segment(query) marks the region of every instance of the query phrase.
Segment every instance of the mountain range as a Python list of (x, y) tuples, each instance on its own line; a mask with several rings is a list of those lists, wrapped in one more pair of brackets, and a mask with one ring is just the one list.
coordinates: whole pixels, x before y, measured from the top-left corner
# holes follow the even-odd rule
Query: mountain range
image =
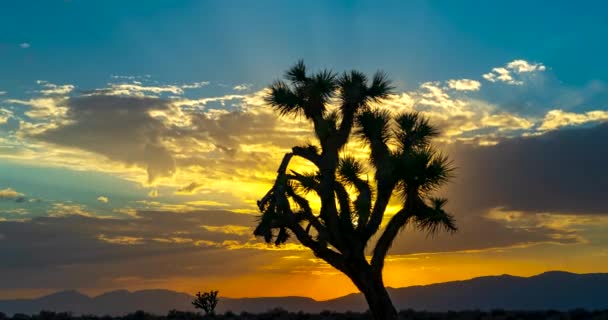
[[(399, 309), (409, 309), (433, 311), (482, 310), (500, 309), (513, 310), (567, 310), (582, 308), (591, 310), (608, 309), (608, 273), (579, 274), (557, 271), (552, 271), (529, 277), (522, 277), (507, 275), (481, 277), (462, 281), (455, 281), (429, 285), (388, 289), (395, 305)], [(68, 290), (33, 299), (0, 300), (0, 312), (10, 315), (17, 313), (33, 314), (43, 310), (60, 312), (67, 311), (74, 314), (121, 315), (140, 310), (155, 314), (165, 314), (172, 309), (187, 311), (194, 311), (190, 302), (195, 298), (191, 295), (167, 290), (145, 290), (132, 292), (125, 290), (112, 291), (91, 298), (77, 291)], [(362, 295), (358, 293), (324, 301), (318, 301), (305, 297), (229, 298), (221, 297), (216, 311), (221, 313), (229, 310), (238, 313), (245, 311), (253, 313), (264, 312), (274, 308), (280, 308), (291, 311), (319, 312), (324, 310), (341, 311), (366, 311), (367, 305)]]

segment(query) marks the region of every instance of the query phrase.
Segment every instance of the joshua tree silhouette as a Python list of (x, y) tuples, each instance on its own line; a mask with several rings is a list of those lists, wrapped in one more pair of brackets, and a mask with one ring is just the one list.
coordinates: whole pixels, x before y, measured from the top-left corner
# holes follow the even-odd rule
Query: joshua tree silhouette
[[(398, 114), (370, 105), (381, 103), (390, 93), (393, 87), (383, 72), (377, 72), (370, 81), (364, 74), (358, 71), (346, 72), (339, 75), (327, 69), (309, 76), (304, 61), (300, 61), (286, 72), (284, 81), (276, 81), (270, 87), (266, 100), (280, 115), (303, 116), (314, 125), (314, 132), (319, 145), (296, 146), (282, 159), (274, 185), (258, 203), (261, 216), (254, 234), (263, 237), (267, 243), (282, 244), (292, 235), (317, 256), (348, 276), (365, 296), (374, 319), (398, 319), (397, 313), (383, 284), (382, 271), (387, 253), (399, 231), (408, 223), (434, 234), (440, 229), (455, 231), (456, 227), (452, 216), (444, 211), (445, 199), (432, 198), (431, 193), (451, 177), (452, 169), (447, 157), (437, 152), (431, 144), (431, 139), (439, 133), (427, 119), (415, 112)], [(371, 239), (380, 229), (387, 206), (393, 193), (399, 195), (402, 207), (387, 223), (371, 252), (371, 259), (366, 257), (365, 250)], [(363, 162), (354, 157), (341, 154), (344, 147), (352, 137), (359, 138), (369, 149), (369, 161)], [(314, 164), (316, 172), (304, 173), (286, 170), (293, 156), (302, 158)], [(321, 204), (319, 212), (313, 212), (306, 197), (309, 192), (319, 197)], [(362, 177), (368, 172), (374, 176), (372, 183)], [(357, 195), (353, 202), (350, 197), (349, 191)], [(329, 103), (337, 107), (330, 111)]]
[(219, 299), (217, 298), (219, 291), (215, 291), (211, 290), (212, 291), (202, 293), (198, 292), (195, 299), (192, 303), (196, 308), (203, 309), (206, 315), (213, 315)]

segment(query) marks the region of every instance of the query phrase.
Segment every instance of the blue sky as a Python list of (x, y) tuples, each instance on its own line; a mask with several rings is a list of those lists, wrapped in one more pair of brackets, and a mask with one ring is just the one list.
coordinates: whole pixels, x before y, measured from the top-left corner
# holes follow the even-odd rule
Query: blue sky
[[(530, 274), (555, 269), (583, 272), (607, 271), (608, 239), (596, 230), (608, 226), (604, 159), (608, 116), (608, 32), (607, 5), (599, 1), (231, 1), (48, 1), (5, 1), (0, 4), (0, 206), (0, 257), (13, 252), (40, 252), (39, 270), (20, 254), (13, 257), (18, 268), (0, 265), (0, 297), (32, 295), (68, 286), (92, 292), (118, 288), (164, 287), (179, 290), (193, 290), (193, 281), (210, 281), (233, 297), (256, 294), (236, 284), (245, 282), (250, 289), (268, 280), (318, 278), (313, 288), (297, 291), (293, 285), (278, 286), (270, 295), (297, 294), (325, 298), (354, 291), (348, 282), (337, 291), (322, 283), (345, 280), (310, 261), (311, 256), (294, 246), (272, 251), (251, 236), (256, 202), (266, 191), (284, 151), (311, 138), (304, 121), (277, 117), (263, 102), (264, 89), (300, 58), (313, 70), (328, 68), (338, 71), (357, 69), (369, 74), (383, 69), (396, 87), (384, 106), (395, 111), (420, 111), (443, 131), (438, 142), (460, 167), (459, 176), (444, 193), (455, 196), (450, 205), (466, 231), (428, 244), (415, 233), (395, 246), (387, 283), (392, 286), (426, 283), (494, 273)], [(216, 269), (200, 272), (210, 260), (218, 264), (236, 257), (252, 263), (264, 255), (267, 260), (254, 270), (232, 267), (233, 281), (218, 282), (230, 275)], [(51, 250), (65, 255), (46, 258), (43, 236), (55, 232), (63, 237)], [(63, 243), (83, 243), (82, 252), (104, 251), (98, 260), (67, 249)], [(62, 269), (66, 261), (92, 280), (78, 282)], [(21, 285), (7, 280), (29, 278), (33, 270), (55, 273), (55, 278), (35, 278)], [(184, 268), (170, 266), (166, 251), (179, 250)], [(298, 261), (316, 273), (291, 273), (287, 261)], [(136, 268), (151, 261), (167, 268), (139, 273)], [(402, 262), (428, 252), (429, 264)], [(104, 275), (89, 275), (91, 265), (108, 267)], [(577, 262), (564, 262), (563, 251), (578, 258)], [(279, 274), (268, 274), (273, 264), (278, 265)], [(193, 222), (200, 224), (199, 235), (191, 228)], [(398, 277), (406, 267), (412, 277)], [(31, 241), (23, 241), (19, 234), (29, 234)], [(509, 260), (498, 252), (509, 252)], [(479, 270), (465, 267), (480, 264)]]
[[(84, 88), (104, 83), (110, 74), (151, 75), (162, 81), (198, 81), (202, 79), (229, 83), (264, 83), (281, 73), (283, 66), (303, 57), (313, 65), (346, 69), (355, 66), (367, 72), (380, 68), (410, 86), (420, 82), (444, 78), (469, 77), (485, 72), (487, 68), (517, 58), (542, 61), (553, 68), (561, 81), (577, 86), (583, 85), (591, 79), (606, 79), (608, 68), (603, 60), (608, 50), (606, 42), (607, 26), (604, 6), (595, 1), (579, 1), (575, 3), (511, 1), (498, 3), (483, 1), (460, 2), (418, 1), (377, 3), (373, 1), (242, 2), (222, 1), (145, 1), (114, 1), (98, 2), (76, 1), (11, 1), (3, 4), (0, 41), (4, 58), (0, 63), (1, 72), (12, 76), (0, 79), (3, 88), (16, 90), (29, 86), (34, 80), (43, 79), (56, 83), (78, 80)], [(30, 48), (20, 49), (20, 43), (30, 43)]]

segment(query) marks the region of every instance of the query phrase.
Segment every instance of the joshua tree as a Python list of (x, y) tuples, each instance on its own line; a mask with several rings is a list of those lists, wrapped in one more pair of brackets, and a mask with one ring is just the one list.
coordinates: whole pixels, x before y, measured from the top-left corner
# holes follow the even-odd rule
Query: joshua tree
[(205, 292), (202, 294), (198, 292), (195, 299), (192, 303), (196, 308), (203, 309), (206, 315), (213, 314), (219, 300), (217, 297), (219, 292), (211, 290), (213, 291)]
[[(452, 169), (448, 160), (431, 146), (431, 139), (439, 133), (427, 119), (415, 112), (397, 114), (371, 105), (378, 105), (390, 94), (392, 87), (385, 74), (378, 71), (370, 81), (363, 73), (356, 71), (346, 72), (340, 75), (328, 70), (309, 75), (304, 62), (300, 61), (285, 73), (285, 81), (276, 81), (270, 87), (266, 100), (280, 115), (302, 116), (313, 124), (318, 146), (313, 144), (293, 147), (282, 159), (274, 185), (258, 203), (261, 216), (254, 234), (263, 237), (267, 243), (284, 244), (292, 234), (317, 256), (348, 276), (365, 296), (374, 319), (398, 319), (397, 313), (383, 283), (382, 272), (385, 258), (396, 236), (407, 224), (432, 233), (442, 229), (455, 232), (456, 227), (452, 216), (444, 211), (445, 199), (434, 198), (430, 194), (450, 178)], [(355, 157), (343, 154), (343, 148), (351, 138), (358, 138), (369, 150), (368, 161), (363, 162)], [(313, 164), (316, 170), (312, 172), (286, 171), (293, 156), (302, 158)], [(382, 228), (385, 212), (393, 194), (398, 196), (402, 208)], [(314, 213), (306, 196), (310, 193), (319, 198), (321, 205), (319, 211)], [(383, 230), (375, 242), (370, 240), (381, 228)], [(371, 258), (364, 254), (369, 244)], [(374, 177), (372, 182), (365, 178), (367, 173)]]

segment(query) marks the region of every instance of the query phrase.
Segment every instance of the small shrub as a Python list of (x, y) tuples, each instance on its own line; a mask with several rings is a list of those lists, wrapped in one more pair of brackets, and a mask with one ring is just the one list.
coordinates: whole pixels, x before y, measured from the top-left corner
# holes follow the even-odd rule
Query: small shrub
[(12, 318), (14, 320), (30, 320), (31, 318), (30, 316), (22, 313), (15, 313)]
[(204, 310), (206, 315), (213, 314), (219, 300), (217, 297), (219, 292), (220, 291), (214, 290), (202, 293), (198, 292), (195, 299), (192, 303), (195, 307)]

